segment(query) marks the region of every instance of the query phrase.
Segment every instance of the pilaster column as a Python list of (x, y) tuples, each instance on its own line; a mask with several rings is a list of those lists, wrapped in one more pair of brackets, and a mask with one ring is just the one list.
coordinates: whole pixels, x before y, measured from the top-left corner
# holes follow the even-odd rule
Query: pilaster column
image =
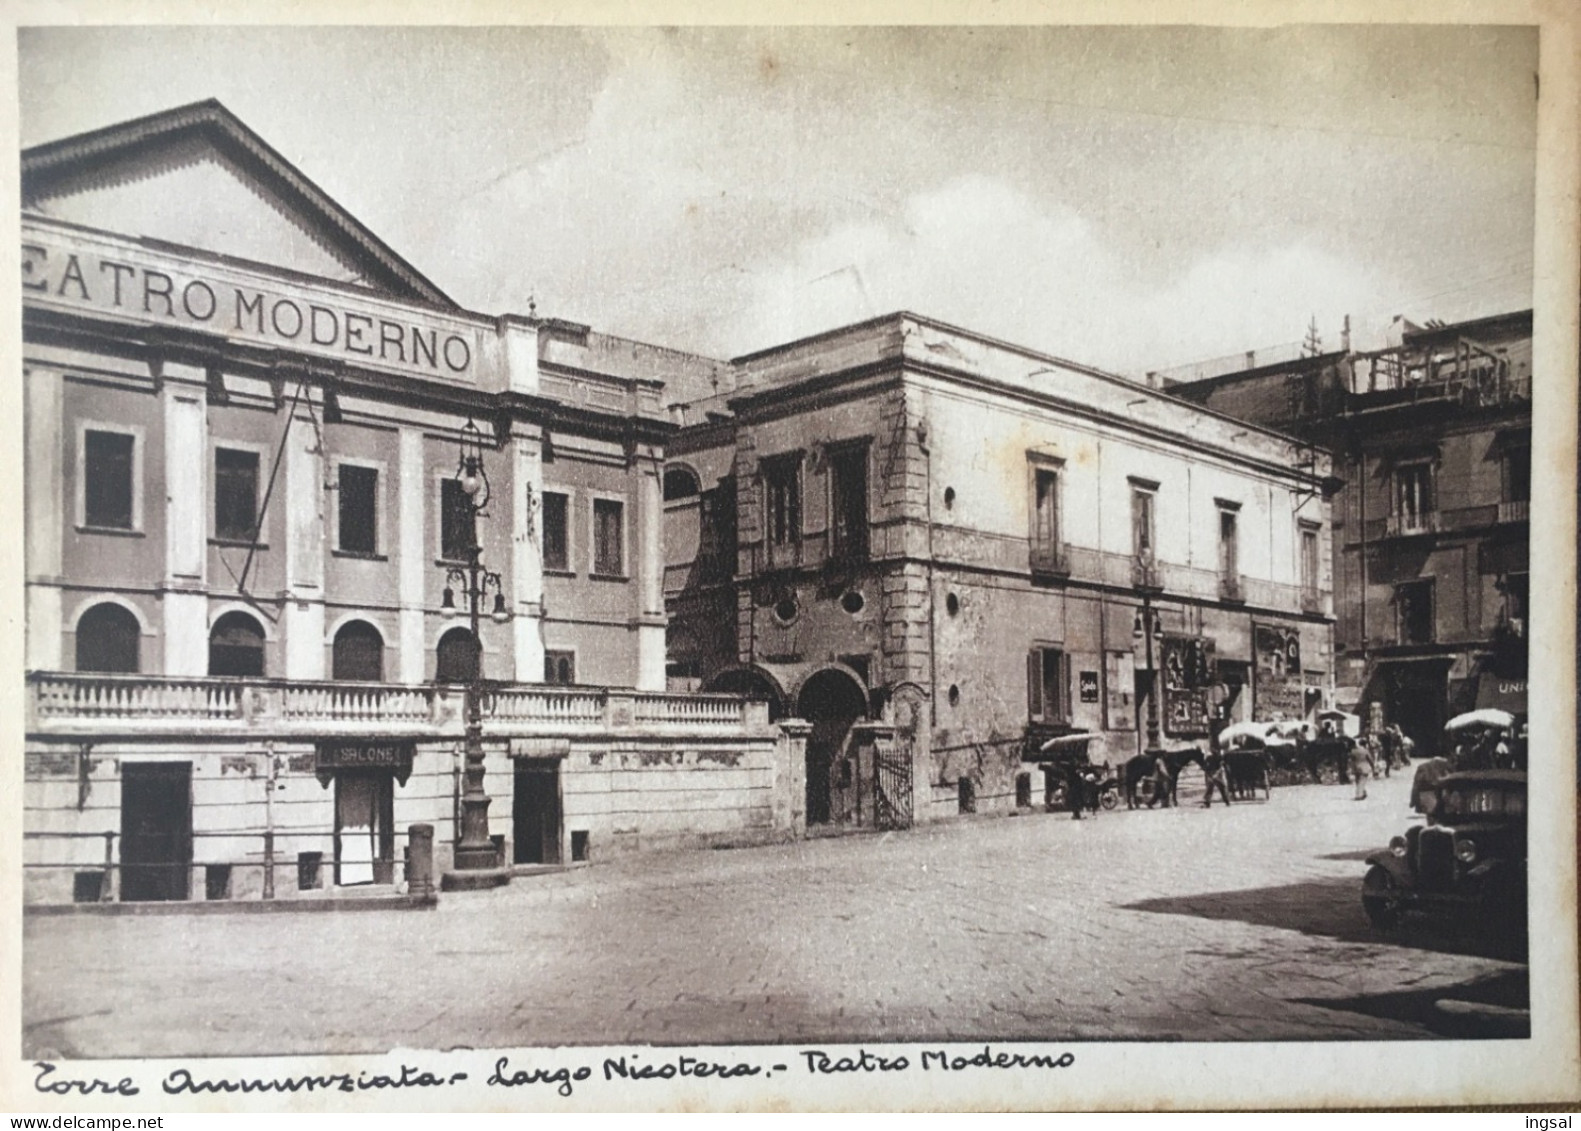
[(25, 501), (26, 611), (26, 664), (32, 670), (59, 670), (62, 666), (62, 606), (60, 584), (63, 572), (63, 526), (75, 509), (75, 500), (66, 498), (64, 474), (63, 395), (62, 378), (55, 372), (28, 367), (24, 368), (26, 491)]
[(417, 427), (402, 427), (399, 434), (397, 530), (399, 647), (398, 678), (402, 683), (413, 684), (424, 682), (427, 669), (425, 630), (425, 581), (427, 562), (425, 555), (425, 501), (427, 494), (423, 434)]
[(510, 571), (507, 580), (507, 603), (513, 614), (513, 643), (515, 678), (523, 682), (538, 682), (542, 679), (544, 655), (543, 625), (542, 510), (542, 481), (541, 438), (536, 435), (519, 435), (513, 437), (507, 450), (513, 463), (511, 511), (512, 533)]
[(664, 563), (661, 527), (663, 509), (661, 469), (657, 458), (640, 460), (636, 465), (637, 527), (638, 556), (637, 567), (639, 617), (637, 630), (638, 644), (638, 669), (636, 685), (639, 689), (661, 691), (665, 689), (665, 615), (663, 595), (663, 577)]
[(314, 424), (305, 405), (290, 424), (285, 457), (285, 503), (287, 584), (289, 596), (284, 615), (285, 676), (298, 679), (322, 679), (325, 675), (324, 547), (326, 538), (323, 461)]
[(207, 425), (206, 372), (194, 367), (166, 362), (162, 370), (164, 413), (164, 459), (162, 486), (166, 541), (165, 591), (163, 597), (164, 673), (168, 675), (205, 675), (208, 671), (208, 604), (206, 580), (208, 549), (209, 484), (214, 470)]

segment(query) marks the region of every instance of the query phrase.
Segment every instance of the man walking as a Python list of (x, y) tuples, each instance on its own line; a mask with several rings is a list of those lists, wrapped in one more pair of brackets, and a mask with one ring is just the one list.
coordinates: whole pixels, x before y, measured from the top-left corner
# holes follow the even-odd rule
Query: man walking
[(1079, 765), (1073, 760), (1066, 764), (1066, 783), (1067, 803), (1074, 820), (1081, 820), (1085, 801), (1086, 784)]
[(1218, 790), (1226, 806), (1230, 804), (1223, 754), (1212, 750), (1203, 761), (1205, 777), (1205, 791), (1203, 808), (1210, 808), (1214, 789)]
[(1355, 783), (1354, 800), (1363, 800), (1367, 798), (1367, 781), (1370, 775), (1369, 760), (1366, 747), (1361, 743), (1351, 740), (1347, 740), (1349, 744), (1348, 756), (1349, 772)]
[(1150, 808), (1156, 802), (1167, 808), (1172, 803), (1173, 780), (1165, 754), (1161, 752), (1155, 756), (1152, 794), (1148, 804)]

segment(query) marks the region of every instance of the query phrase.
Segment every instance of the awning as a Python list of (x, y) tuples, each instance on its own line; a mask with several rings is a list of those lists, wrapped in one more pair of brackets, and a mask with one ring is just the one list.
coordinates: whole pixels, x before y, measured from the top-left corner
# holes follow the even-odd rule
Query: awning
[(1491, 672), (1483, 672), (1479, 677), (1475, 709), (1495, 708), (1517, 715), (1527, 714), (1527, 682), (1525, 678), (1513, 678), (1501, 677)]

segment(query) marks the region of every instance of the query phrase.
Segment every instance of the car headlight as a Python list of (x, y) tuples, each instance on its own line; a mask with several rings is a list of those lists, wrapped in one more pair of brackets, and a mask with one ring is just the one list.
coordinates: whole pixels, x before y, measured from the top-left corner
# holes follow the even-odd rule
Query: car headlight
[(1455, 853), (1456, 859), (1462, 863), (1469, 865), (1477, 859), (1477, 847), (1474, 841), (1467, 839), (1462, 839), (1456, 842)]
[(1404, 837), (1400, 836), (1395, 836), (1390, 841), (1388, 846), (1391, 853), (1397, 857), (1403, 857), (1407, 855), (1407, 843)]

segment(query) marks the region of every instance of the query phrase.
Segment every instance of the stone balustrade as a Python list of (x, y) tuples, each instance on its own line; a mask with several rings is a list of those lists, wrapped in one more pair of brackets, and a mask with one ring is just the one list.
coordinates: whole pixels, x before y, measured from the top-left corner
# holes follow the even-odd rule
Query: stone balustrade
[[(253, 738), (383, 737), (447, 739), (461, 737), (465, 724), (465, 689), (460, 686), (46, 672), (28, 675), (27, 732), (40, 736), (127, 737), (220, 735)], [(767, 705), (727, 695), (686, 695), (593, 687), (489, 684), (481, 700), (485, 736), (582, 735), (610, 732), (713, 735), (768, 726)]]

